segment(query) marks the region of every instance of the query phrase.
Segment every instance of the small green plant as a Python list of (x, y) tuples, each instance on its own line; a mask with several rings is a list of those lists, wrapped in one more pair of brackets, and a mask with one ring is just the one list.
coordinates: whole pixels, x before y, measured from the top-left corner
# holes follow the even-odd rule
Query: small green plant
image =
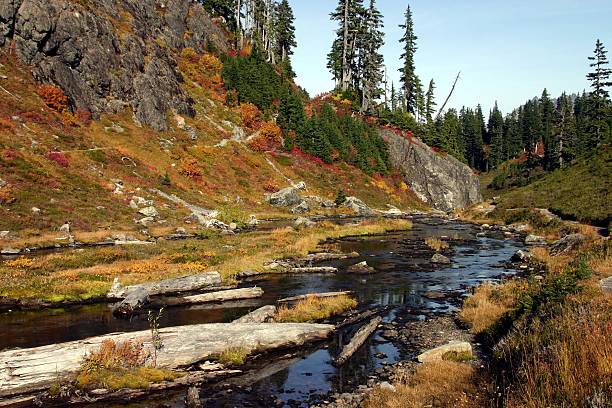
[(159, 333), (159, 321), (163, 315), (164, 308), (161, 308), (158, 313), (154, 313), (149, 309), (148, 316), (148, 320), (151, 333), (151, 341), (153, 348), (153, 367), (157, 367), (157, 357), (158, 353), (163, 347), (163, 340)]
[(339, 190), (335, 199), (335, 203), (338, 207), (345, 203), (347, 197), (344, 191), (343, 190)]
[(233, 366), (242, 365), (245, 363), (246, 359), (250, 353), (249, 350), (243, 347), (230, 347), (222, 352), (218, 358), (219, 362), (225, 365), (235, 365)]
[(161, 176), (159, 181), (161, 185), (167, 186), (171, 186), (171, 180), (167, 171), (166, 171), (163, 176)]
[(463, 362), (473, 361), (475, 359), (474, 355), (470, 352), (466, 351), (461, 352), (453, 351), (449, 351), (442, 355), (442, 360), (446, 361)]

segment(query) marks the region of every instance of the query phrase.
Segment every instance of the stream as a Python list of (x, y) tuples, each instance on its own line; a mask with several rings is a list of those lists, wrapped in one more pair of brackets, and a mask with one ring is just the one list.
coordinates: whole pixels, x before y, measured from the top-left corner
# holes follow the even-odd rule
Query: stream
[[(316, 292), (353, 291), (362, 308), (388, 306), (384, 322), (392, 322), (398, 314), (418, 320), (455, 311), (472, 287), (484, 281), (496, 281), (517, 271), (506, 267), (507, 260), (524, 245), (517, 240), (498, 232), (484, 234), (476, 226), (423, 215), (414, 217), (412, 230), (368, 237), (339, 239), (333, 242), (343, 252), (359, 252), (360, 258), (325, 262), (320, 266), (335, 266), (341, 271), (337, 274), (274, 275), (255, 277), (242, 282), (242, 287), (257, 286), (262, 287), (266, 295), (256, 300), (213, 305), (172, 308), (166, 310), (160, 322), (161, 327), (218, 322), (229, 322), (260, 306), (275, 303), (276, 299)], [(414, 351), (397, 346), (393, 341), (382, 338), (378, 332), (340, 369), (330, 363), (358, 327), (347, 327), (329, 340), (292, 354), (268, 355), (256, 359), (242, 376), (202, 389), (201, 396), (206, 407), (306, 407), (325, 400), (333, 393), (350, 392), (385, 365), (414, 357)], [(0, 350), (17, 347), (32, 347), (73, 340), (120, 331), (148, 330), (146, 315), (139, 315), (128, 321), (113, 318), (107, 303), (83, 306), (35, 311), (19, 311), (0, 314)], [(128, 405), (135, 407), (183, 407), (185, 391), (150, 398), (142, 402)], [(450, 243), (450, 249), (443, 252), (453, 262), (449, 265), (434, 265), (429, 262), (434, 252), (423, 242), (432, 236)], [(358, 275), (343, 273), (347, 267), (365, 260), (379, 272), (371, 275)]]

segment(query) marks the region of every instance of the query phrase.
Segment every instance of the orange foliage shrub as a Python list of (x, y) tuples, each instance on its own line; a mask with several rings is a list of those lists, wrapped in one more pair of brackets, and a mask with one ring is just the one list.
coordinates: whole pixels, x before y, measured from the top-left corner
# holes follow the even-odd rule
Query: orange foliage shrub
[(244, 103), (240, 105), (240, 113), (243, 121), (243, 125), (249, 128), (254, 129), (258, 128), (260, 123), (260, 119), (261, 113), (259, 109), (254, 104), (248, 103)]
[(38, 89), (38, 94), (43, 100), (45, 104), (56, 111), (61, 112), (67, 110), (68, 106), (68, 98), (61, 89), (55, 86), (51, 85), (41, 85)]
[(198, 179), (202, 177), (202, 173), (199, 167), (198, 168), (198, 163), (196, 159), (192, 158), (186, 158), (181, 160), (180, 164), (179, 173), (187, 177), (194, 179)]
[(5, 187), (0, 189), (0, 204), (10, 204), (16, 201), (16, 199), (13, 195), (12, 188), (10, 187)]
[(263, 122), (259, 131), (260, 132), (258, 136), (249, 141), (249, 145), (253, 151), (266, 151), (273, 150), (278, 147), (282, 145), (283, 142), (281, 129), (273, 122)]
[(12, 120), (8, 118), (0, 118), (0, 130), (3, 130), (14, 131), (16, 126)]
[(209, 72), (218, 73), (223, 69), (223, 65), (220, 59), (212, 54), (207, 53), (202, 56), (199, 60), (199, 64), (201, 65), (203, 69)]
[(274, 193), (278, 191), (279, 191), (279, 187), (274, 183), (273, 182), (268, 180), (268, 181), (265, 182), (263, 186), (264, 191), (268, 192), (269, 193)]
[(189, 47), (182, 49), (181, 56), (182, 58), (187, 60), (192, 63), (194, 63), (198, 62), (199, 56), (197, 52), (193, 49)]

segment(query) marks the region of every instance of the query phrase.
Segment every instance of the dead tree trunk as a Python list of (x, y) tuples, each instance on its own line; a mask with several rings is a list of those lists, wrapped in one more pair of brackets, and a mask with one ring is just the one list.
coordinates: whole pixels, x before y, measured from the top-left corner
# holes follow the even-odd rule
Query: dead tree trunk
[(343, 349), (341, 353), (334, 361), (334, 365), (339, 366), (343, 365), (365, 342), (376, 329), (378, 325), (382, 322), (382, 317), (376, 317), (368, 323), (360, 328), (351, 340)]

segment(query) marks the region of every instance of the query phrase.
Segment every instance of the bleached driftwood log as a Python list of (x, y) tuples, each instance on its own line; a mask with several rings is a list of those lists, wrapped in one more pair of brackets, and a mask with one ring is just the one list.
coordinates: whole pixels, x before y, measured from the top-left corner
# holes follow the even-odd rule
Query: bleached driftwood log
[(310, 273), (337, 273), (338, 269), (334, 267), (294, 267), (296, 268), (291, 268), (287, 269), (287, 273), (297, 274)]
[(237, 300), (258, 298), (264, 295), (264, 291), (258, 287), (253, 288), (244, 288), (220, 291), (182, 297), (162, 297), (153, 299), (151, 304), (158, 306), (173, 306), (190, 305)]
[(301, 258), (297, 259), (298, 262), (318, 262), (334, 260), (342, 260), (346, 259), (360, 257), (359, 253), (355, 252), (349, 253), (317, 253), (309, 254)]
[(232, 323), (265, 323), (272, 320), (277, 310), (275, 306), (271, 305), (267, 305), (255, 310), (240, 318), (233, 321)]
[[(246, 348), (253, 352), (260, 352), (280, 348), (297, 347), (309, 342), (319, 341), (327, 338), (334, 329), (333, 325), (313, 324), (251, 324), (220, 323), (162, 328), (159, 332), (164, 347), (158, 352), (157, 367), (171, 369), (187, 367), (218, 355), (230, 347), (239, 347)], [(56, 381), (67, 378), (78, 371), (84, 356), (98, 349), (104, 340), (111, 340), (118, 342), (137, 340), (142, 341), (146, 349), (152, 350), (150, 330), (128, 333), (117, 333), (76, 341), (33, 348), (11, 350), (0, 352), (0, 399), (39, 391), (47, 388)]]
[(352, 293), (351, 291), (343, 291), (339, 292), (315, 293), (295, 296), (281, 299), (276, 302), (281, 303), (288, 303), (295, 302), (309, 298), (318, 298), (316, 299), (331, 298), (338, 297), (348, 295)]
[(379, 324), (381, 323), (382, 319), (381, 317), (376, 317), (366, 324), (359, 329), (348, 344), (343, 348), (341, 354), (333, 361), (334, 365), (339, 366), (343, 365), (365, 342), (369, 337), (376, 329)]
[(207, 288), (213, 288), (221, 286), (221, 275), (217, 272), (206, 272), (206, 273), (147, 283), (123, 287), (119, 283), (118, 278), (116, 278), (110, 291), (108, 292), (107, 297), (113, 299), (123, 299), (131, 292), (136, 289), (142, 288), (147, 292), (149, 296), (160, 295), (165, 295), (199, 290)]

